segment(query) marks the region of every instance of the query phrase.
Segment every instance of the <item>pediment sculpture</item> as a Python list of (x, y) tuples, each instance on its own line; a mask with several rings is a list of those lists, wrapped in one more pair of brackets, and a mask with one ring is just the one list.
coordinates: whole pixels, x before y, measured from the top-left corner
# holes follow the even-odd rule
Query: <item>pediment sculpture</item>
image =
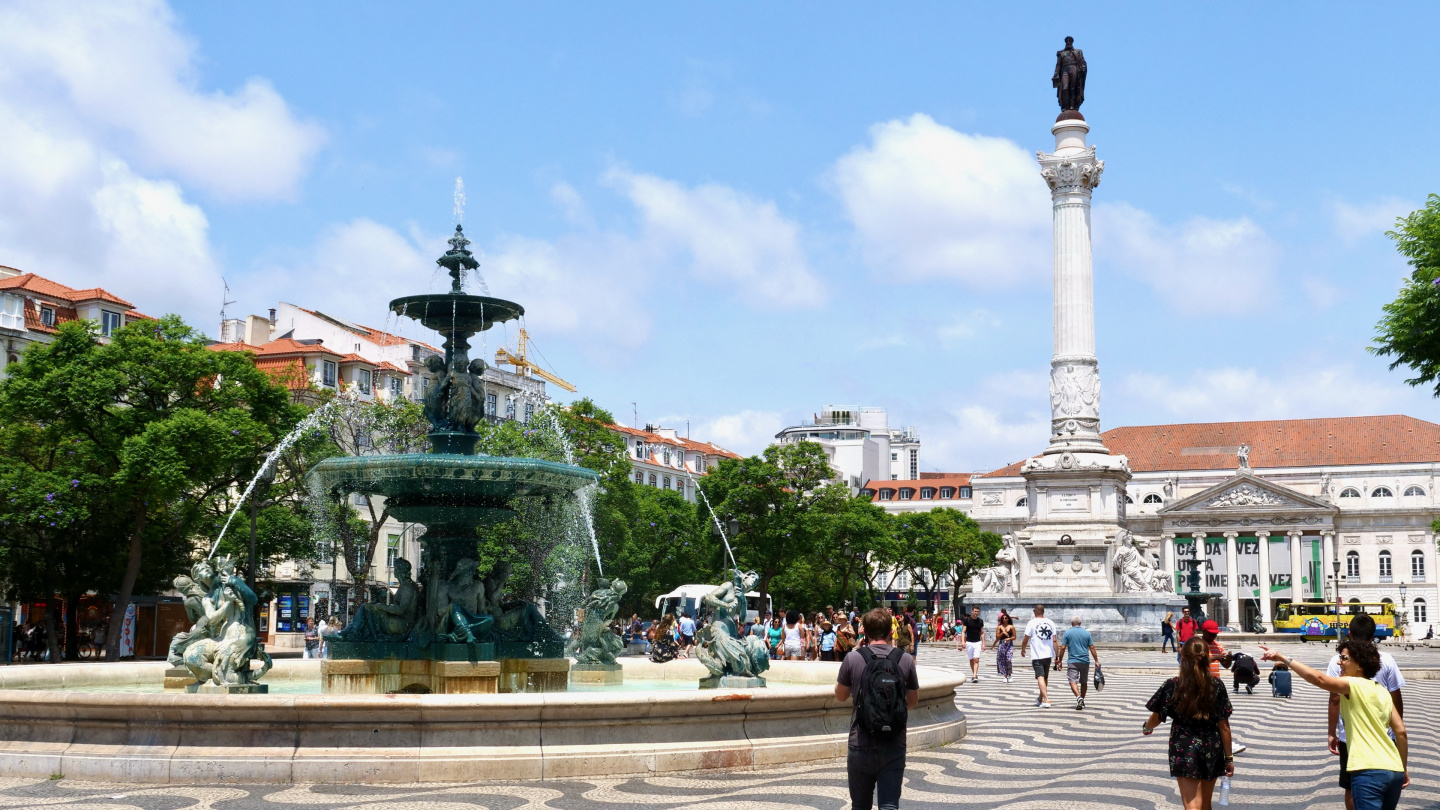
[(1239, 484), (1209, 499), (1204, 508), (1216, 508), (1262, 506), (1299, 506), (1298, 502), (1253, 484)]

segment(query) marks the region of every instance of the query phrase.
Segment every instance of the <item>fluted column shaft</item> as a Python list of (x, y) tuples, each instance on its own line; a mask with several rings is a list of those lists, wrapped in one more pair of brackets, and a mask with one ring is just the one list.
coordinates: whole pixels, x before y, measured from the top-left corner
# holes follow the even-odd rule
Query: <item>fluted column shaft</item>
[(1292, 530), (1287, 533), (1289, 545), (1291, 572), (1291, 602), (1301, 602), (1307, 597), (1303, 587), (1304, 575), (1303, 542), (1303, 532), (1296, 530)]
[(1273, 631), (1270, 592), (1270, 561), (1269, 542), (1270, 532), (1261, 530), (1256, 532), (1259, 549), (1259, 582), (1258, 593), (1260, 612), (1260, 617), (1266, 632)]
[(1228, 612), (1227, 623), (1233, 630), (1242, 628), (1238, 587), (1238, 565), (1237, 544), (1238, 532), (1224, 532), (1226, 547), (1226, 593)]

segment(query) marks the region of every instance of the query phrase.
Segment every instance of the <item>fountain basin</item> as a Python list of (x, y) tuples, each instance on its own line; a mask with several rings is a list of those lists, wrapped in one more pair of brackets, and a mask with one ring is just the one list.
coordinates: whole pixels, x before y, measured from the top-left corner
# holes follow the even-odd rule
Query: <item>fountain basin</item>
[(525, 314), (524, 308), (517, 303), (492, 297), (468, 295), (456, 292), (414, 295), (395, 299), (390, 302), (390, 309), (397, 315), (419, 320), (427, 327), (443, 334), (458, 332), (472, 333), (489, 330), (494, 324), (516, 319)]
[[(0, 774), (35, 779), (61, 773), (70, 779), (180, 784), (215, 783), (414, 783), (492, 780), (537, 780), (763, 768), (844, 757), (851, 707), (833, 699), (837, 663), (773, 661), (765, 690), (638, 691), (636, 683), (698, 682), (707, 672), (694, 660), (655, 664), (644, 659), (621, 659), (628, 691), (521, 694), (378, 695), (374, 696), (282, 694), (230, 696), (122, 692), (128, 684), (157, 684), (164, 676), (164, 663), (40, 665), (0, 669)], [(921, 665), (920, 705), (911, 711), (908, 743), (912, 750), (949, 743), (964, 737), (967, 723), (954, 702), (959, 675)], [(266, 681), (319, 681), (320, 660), (278, 660)], [(112, 685), (116, 692), (74, 691)]]

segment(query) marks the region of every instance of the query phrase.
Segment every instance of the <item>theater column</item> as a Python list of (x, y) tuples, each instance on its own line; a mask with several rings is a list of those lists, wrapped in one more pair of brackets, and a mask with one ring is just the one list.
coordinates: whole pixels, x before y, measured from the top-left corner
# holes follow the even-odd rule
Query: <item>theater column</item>
[(1259, 574), (1258, 593), (1260, 612), (1260, 618), (1265, 632), (1273, 632), (1270, 592), (1270, 558), (1269, 545), (1270, 531), (1256, 531), (1259, 554)]
[(1238, 568), (1237, 545), (1238, 531), (1224, 532), (1226, 561), (1226, 575), (1227, 625), (1231, 630), (1242, 629), (1238, 585)]

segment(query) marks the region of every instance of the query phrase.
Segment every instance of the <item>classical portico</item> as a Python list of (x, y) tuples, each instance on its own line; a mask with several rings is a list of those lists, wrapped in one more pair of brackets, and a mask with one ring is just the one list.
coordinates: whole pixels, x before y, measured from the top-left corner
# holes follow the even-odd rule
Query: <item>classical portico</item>
[[(1195, 559), (1196, 549), (1202, 549), (1202, 589), (1225, 593), (1216, 606), (1218, 621), (1234, 629), (1252, 629), (1256, 621), (1273, 631), (1273, 603), (1280, 601), (1299, 601), (1309, 598), (1325, 598), (1324, 578), (1335, 553), (1335, 518), (1339, 510), (1333, 503), (1266, 480), (1243, 468), (1232, 477), (1162, 508), (1157, 513), (1162, 522), (1162, 564), (1170, 571), (1187, 571), (1186, 561)], [(1183, 578), (1177, 574), (1177, 586), (1184, 591)], [(1299, 593), (1293, 590), (1298, 571)]]

